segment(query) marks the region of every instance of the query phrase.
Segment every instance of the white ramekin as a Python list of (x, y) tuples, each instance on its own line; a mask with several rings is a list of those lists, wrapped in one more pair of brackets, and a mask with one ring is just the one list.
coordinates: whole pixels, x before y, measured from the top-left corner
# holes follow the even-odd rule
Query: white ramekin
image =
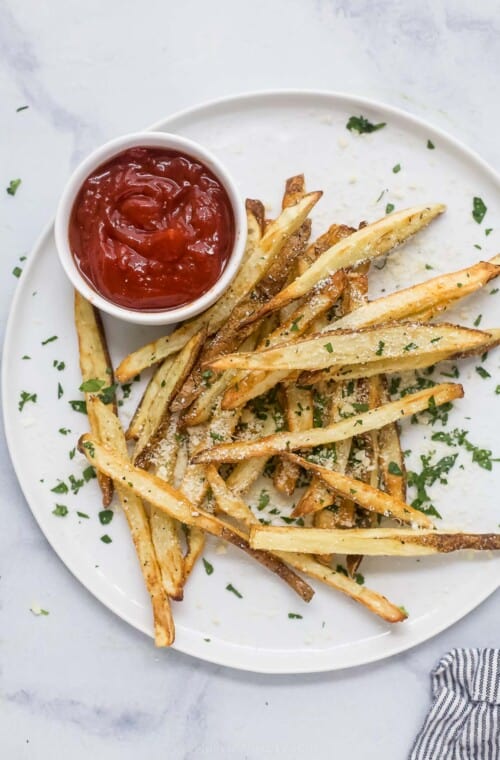
[[(146, 325), (165, 325), (180, 322), (201, 313), (215, 302), (227, 288), (237, 272), (244, 252), (247, 228), (245, 206), (233, 180), (222, 163), (210, 152), (200, 145), (186, 138), (174, 134), (147, 131), (125, 135), (110, 141), (92, 152), (73, 172), (63, 192), (57, 209), (55, 221), (55, 240), (60, 261), (67, 276), (75, 288), (96, 307), (113, 316), (126, 321)], [(220, 277), (210, 289), (194, 301), (186, 305), (171, 309), (148, 311), (135, 310), (117, 305), (97, 292), (80, 272), (69, 246), (69, 221), (74, 202), (86, 178), (98, 167), (123, 151), (135, 147), (153, 147), (177, 151), (203, 163), (222, 184), (228, 196), (234, 216), (235, 238), (232, 252)]]

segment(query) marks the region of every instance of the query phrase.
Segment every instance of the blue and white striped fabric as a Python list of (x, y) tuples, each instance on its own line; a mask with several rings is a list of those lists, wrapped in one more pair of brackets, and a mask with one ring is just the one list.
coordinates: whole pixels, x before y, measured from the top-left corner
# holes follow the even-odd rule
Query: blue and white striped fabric
[(431, 675), (432, 690), (434, 702), (412, 749), (409, 760), (500, 760), (500, 649), (454, 649), (443, 657)]

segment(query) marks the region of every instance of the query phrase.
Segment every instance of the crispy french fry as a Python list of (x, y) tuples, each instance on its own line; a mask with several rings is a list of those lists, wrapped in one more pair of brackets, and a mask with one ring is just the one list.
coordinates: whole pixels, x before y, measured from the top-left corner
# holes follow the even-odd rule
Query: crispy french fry
[[(275, 330), (266, 340), (261, 349), (267, 346), (282, 346), (293, 337), (303, 335), (319, 316), (329, 309), (338, 299), (341, 295), (347, 281), (343, 272), (339, 272), (324, 281), (318, 289), (314, 291), (308, 299), (293, 312), (287, 322)], [(288, 369), (283, 371), (242, 373), (235, 376), (232, 387), (225, 392), (222, 404), (224, 408), (236, 408), (272, 388), (279, 382), (289, 375)]]
[(169, 406), (183, 382), (190, 372), (202, 347), (206, 334), (206, 329), (202, 329), (188, 341), (172, 364), (162, 364), (155, 374), (155, 386), (157, 390), (154, 402), (150, 407), (148, 413), (144, 416), (134, 452), (134, 461), (138, 466), (145, 467), (151, 461), (156, 447), (161, 439), (168, 425), (169, 419)]
[[(183, 599), (183, 588), (185, 580), (184, 569), (184, 558), (179, 533), (180, 526), (178, 521), (150, 505), (150, 518), (151, 534), (162, 576), (164, 588), (170, 598), (179, 601)], [(174, 475), (180, 443), (178, 433), (179, 420), (177, 415), (171, 415), (164, 438), (161, 442), (156, 457), (154, 473), (173, 485)]]
[(298, 278), (248, 319), (252, 321), (282, 307), (306, 293), (326, 276), (333, 272), (385, 254), (425, 227), (446, 209), (441, 203), (431, 206), (419, 206), (390, 214), (377, 221), (362, 228), (333, 246), (324, 253)]
[(436, 277), (415, 285), (369, 302), (357, 310), (339, 319), (332, 327), (336, 329), (351, 329), (398, 320), (414, 318), (421, 313), (430, 310), (429, 317), (451, 306), (458, 300), (475, 292), (500, 274), (500, 256), (489, 262), (480, 262), (468, 268)]
[[(356, 583), (353, 579), (345, 577), (344, 575), (329, 568), (324, 567), (311, 556), (289, 552), (275, 552), (276, 556), (291, 566), (307, 575), (318, 580), (348, 596), (388, 622), (401, 622), (408, 616), (401, 608), (390, 602), (382, 595)], [(248, 506), (238, 497), (231, 493), (216, 471), (212, 466), (208, 471), (208, 475), (217, 504), (221, 511), (241, 522), (251, 530), (258, 522)]]
[(398, 400), (360, 414), (356, 414), (349, 418), (323, 428), (316, 428), (295, 433), (283, 432), (252, 441), (223, 444), (201, 452), (192, 459), (197, 463), (220, 462), (238, 462), (251, 457), (271, 456), (286, 451), (317, 446), (350, 438), (358, 433), (378, 429), (405, 416), (415, 414), (428, 408), (429, 404), (437, 406), (463, 396), (462, 385), (446, 383), (408, 395)]
[[(306, 583), (299, 584), (295, 575), (291, 573), (280, 561), (267, 553), (250, 549), (246, 535), (239, 529), (229, 525), (200, 508), (196, 508), (183, 494), (165, 481), (135, 466), (114, 449), (101, 443), (96, 436), (85, 434), (80, 438), (79, 449), (92, 465), (119, 483), (129, 501), (132, 495), (146, 501), (176, 519), (191, 527), (211, 534), (238, 547), (261, 564), (276, 574), (305, 599)], [(163, 600), (167, 598), (160, 583)], [(155, 551), (150, 543), (151, 551)], [(161, 578), (158, 570), (157, 577)]]
[(253, 548), (270, 551), (313, 552), (318, 553), (329, 552), (337, 554), (359, 554), (371, 556), (419, 556), (463, 550), (500, 550), (500, 534), (487, 533), (480, 534), (427, 530), (395, 529), (371, 528), (367, 529), (337, 530), (310, 528), (254, 526), (251, 530), (250, 544)]
[[(130, 530), (144, 580), (152, 602), (154, 620), (155, 642), (157, 646), (168, 646), (173, 643), (175, 634), (173, 620), (168, 597), (163, 587), (161, 573), (151, 535), (149, 521), (141, 499), (137, 494), (132, 493), (124, 486), (122, 473), (104, 473), (114, 481)], [(99, 431), (94, 435), (95, 445), (107, 449), (111, 446), (117, 455), (125, 463), (129, 462), (125, 437), (119, 421), (111, 407), (103, 404), (97, 397), (93, 396), (88, 401), (89, 406), (95, 410), (95, 418), (99, 420)], [(82, 450), (86, 454), (93, 450), (93, 443)]]
[(455, 353), (470, 350), (484, 343), (490, 336), (481, 331), (445, 323), (433, 324), (405, 323), (395, 323), (388, 325), (365, 328), (355, 331), (333, 331), (326, 336), (322, 334), (251, 353), (239, 353), (227, 355), (210, 363), (211, 368), (216, 370), (239, 369), (262, 370), (283, 370), (289, 372), (296, 370), (315, 370), (328, 367), (341, 367), (354, 364), (367, 364), (378, 361), (382, 356), (386, 359), (403, 358), (410, 355)]
[(165, 359), (151, 377), (140, 401), (129, 424), (126, 434), (127, 440), (137, 440), (142, 430), (147, 423), (149, 418), (154, 414), (154, 407), (156, 406), (157, 394), (161, 392), (162, 384), (166, 382), (166, 379), (175, 361), (175, 354)]
[[(329, 487), (339, 495), (350, 499), (363, 508), (386, 517), (392, 517), (403, 522), (411, 524), (420, 528), (433, 528), (433, 523), (426, 515), (407, 504), (381, 491), (369, 484), (340, 473), (315, 464), (301, 457), (291, 454), (284, 454), (283, 456), (296, 464), (314, 472), (320, 476)], [(296, 508), (292, 516), (302, 516), (308, 513)], [(315, 509), (322, 509), (321, 505), (317, 505)]]
[(194, 526), (187, 527), (187, 543), (188, 549), (184, 561), (184, 569), (185, 579), (188, 579), (197, 561), (200, 557), (205, 547), (205, 534), (203, 530)]
[[(85, 392), (86, 407), (91, 430), (96, 433), (99, 429), (98, 408), (88, 403), (96, 392), (101, 392), (106, 389), (114, 387), (113, 370), (101, 317), (99, 311), (75, 289), (74, 294), (74, 317), (78, 340), (80, 365), (82, 380), (82, 387), (94, 388), (94, 390)], [(98, 481), (102, 494), (103, 505), (108, 507), (111, 502), (113, 494), (113, 482), (101, 473), (98, 473)], [(113, 409), (116, 413), (116, 401), (114, 400)]]

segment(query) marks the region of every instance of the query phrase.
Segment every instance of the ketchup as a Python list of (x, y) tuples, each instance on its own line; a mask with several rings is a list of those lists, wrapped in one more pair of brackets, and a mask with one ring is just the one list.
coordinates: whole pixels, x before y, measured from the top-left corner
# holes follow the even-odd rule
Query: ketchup
[(101, 295), (118, 305), (137, 310), (156, 310), (173, 308), (192, 302), (212, 287), (221, 275), (232, 250), (235, 237), (234, 217), (227, 193), (219, 181), (205, 165), (187, 155), (175, 151), (148, 147), (138, 147), (124, 151), (99, 167), (85, 180), (72, 208), (69, 226), (69, 245), (80, 271)]

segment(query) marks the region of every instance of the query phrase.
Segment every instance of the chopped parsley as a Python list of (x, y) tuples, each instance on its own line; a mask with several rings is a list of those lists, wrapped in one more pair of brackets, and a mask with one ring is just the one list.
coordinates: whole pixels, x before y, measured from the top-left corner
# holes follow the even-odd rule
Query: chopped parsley
[(379, 130), (386, 126), (385, 122), (374, 124), (361, 114), (359, 117), (355, 116), (351, 116), (348, 120), (346, 127), (349, 131), (356, 131), (360, 134), (367, 133), (371, 133), (375, 131)]
[(59, 371), (61, 371), (65, 369), (65, 362), (61, 361), (58, 361), (57, 359), (53, 361), (53, 367), (57, 369)]
[(329, 353), (333, 353), (333, 347), (331, 343), (330, 342), (326, 344), (325, 343), (324, 347), (327, 351)]
[(489, 236), (493, 230), (493, 228), (486, 228), (485, 231), (485, 236)]
[(401, 166), (398, 162), (392, 169), (392, 172), (396, 174), (400, 172), (401, 170)]
[(79, 491), (83, 486), (85, 482), (84, 479), (80, 478), (76, 478), (73, 474), (69, 476), (69, 481), (71, 490), (74, 495), (77, 495)]
[(105, 404), (111, 404), (115, 402), (116, 398), (116, 394), (117, 384), (113, 382), (113, 384), (102, 389), (102, 391), (98, 394), (98, 398)]
[(69, 491), (68, 487), (64, 481), (60, 481), (56, 486), (51, 489), (51, 492), (58, 494), (67, 494)]
[(110, 544), (112, 541), (111, 537), (107, 534), (104, 534), (104, 535), (100, 537), (100, 539), (103, 543), (108, 544)]
[(87, 412), (86, 402), (82, 400), (70, 400), (68, 402), (73, 410), (74, 411), (86, 414)]
[(299, 614), (290, 612), (288, 614), (288, 618), (291, 619), (303, 619), (303, 616)]
[(29, 360), (32, 358), (28, 355), (23, 355), (22, 358), (22, 360)]
[(66, 516), (68, 513), (68, 509), (65, 505), (57, 504), (56, 504), (55, 508), (52, 512), (54, 515), (62, 517)]
[(393, 475), (400, 476), (403, 474), (400, 467), (399, 466), (395, 461), (391, 461), (388, 466), (388, 472)]
[(100, 523), (104, 525), (109, 524), (112, 520), (114, 515), (113, 511), (109, 509), (107, 509), (100, 511), (98, 515)]
[(431, 462), (435, 452), (432, 452), (427, 455), (420, 455), (422, 469), (420, 473), (408, 471), (408, 486), (416, 488), (416, 498), (410, 503), (413, 507), (426, 514), (441, 518), (441, 516), (432, 504), (427, 488), (431, 486), (437, 481), (442, 484), (447, 484), (447, 475), (451, 469), (455, 464), (458, 454), (449, 455), (442, 458), (433, 464)]
[(61, 428), (57, 431), (62, 435), (66, 435), (72, 432), (71, 431), (69, 428), (63, 428), (65, 427)]
[(293, 321), (289, 331), (296, 332), (299, 330), (298, 322), (303, 318), (303, 314)]
[(348, 577), (348, 573), (346, 569), (340, 564), (337, 564), (335, 571), (347, 577)]
[(16, 110), (17, 113), (21, 112), (28, 109), (30, 107), (27, 105), (23, 105), (25, 106), (18, 107)]
[(260, 492), (257, 507), (258, 511), (261, 511), (270, 504), (270, 496), (268, 492), (264, 489)]
[(227, 590), (232, 593), (239, 598), (243, 598), (243, 595), (230, 583), (226, 586), (226, 590)]
[(202, 558), (203, 563), (206, 574), (209, 575), (213, 574), (214, 570), (213, 566), (209, 561), (204, 558)]
[(481, 366), (476, 366), (475, 369), (477, 373), (480, 377), (484, 379), (491, 378), (491, 374), (483, 367)]
[(441, 372), (440, 374), (443, 376), (455, 379), (459, 377), (459, 373), (458, 366), (453, 364), (449, 372)]
[(477, 318), (474, 321), (474, 326), (477, 327), (480, 325), (482, 318), (482, 314), (479, 314)]
[(23, 269), (18, 266), (17, 266), (12, 270), (12, 274), (17, 278), (18, 278), (21, 276)]
[(41, 345), (44, 346), (58, 339), (58, 337), (57, 335), (53, 335), (41, 342)]
[(86, 519), (90, 519), (89, 515), (86, 513), (79, 511), (77, 511), (77, 515), (81, 518)]
[(20, 398), (18, 405), (19, 411), (22, 412), (26, 403), (30, 402), (35, 404), (37, 401), (37, 393), (30, 393), (26, 391), (21, 391)]
[(90, 441), (85, 441), (83, 444), (83, 448), (85, 448), (89, 453), (89, 455), (93, 458), (95, 455), (95, 449), (93, 443)]
[(85, 482), (89, 482), (91, 480), (96, 478), (96, 473), (95, 469), (91, 464), (84, 469), (82, 474)]
[(437, 432), (432, 435), (432, 440), (442, 442), (452, 447), (461, 446), (467, 451), (472, 454), (472, 461), (482, 468), (491, 471), (493, 462), (500, 461), (498, 458), (492, 458), (492, 454), (491, 450), (479, 448), (467, 439), (467, 431), (456, 428), (449, 432)]
[(97, 392), (101, 390), (105, 384), (105, 381), (97, 378), (92, 378), (82, 383), (78, 389), (82, 392), (89, 393), (93, 393)]
[(407, 352), (418, 349), (418, 346), (413, 342), (412, 342), (408, 344), (402, 349), (406, 352)]
[(223, 436), (211, 430), (209, 434), (210, 434), (211, 439), (216, 442), (220, 442), (224, 440)]
[(387, 203), (386, 205), (385, 212), (387, 214), (389, 214), (393, 212), (395, 208), (395, 205), (391, 203)]
[(385, 346), (385, 342), (381, 340), (380, 339), (378, 346), (378, 347), (375, 353), (377, 356), (381, 356), (383, 353), (384, 348)]
[(58, 382), (57, 391), (57, 398), (59, 399), (63, 396), (64, 392), (63, 388), (60, 382)]
[(433, 142), (429, 139), (427, 141), (427, 148), (431, 150), (435, 149), (435, 146)]
[(480, 197), (473, 197), (473, 205), (472, 216), (475, 221), (479, 224), (482, 222), (487, 211), (487, 207), (484, 202)]
[(357, 572), (356, 572), (353, 577), (355, 581), (358, 585), (363, 585), (365, 581), (364, 577), (361, 573)]
[(9, 195), (14, 196), (16, 193), (18, 189), (21, 184), (21, 179), (17, 178), (17, 179), (10, 180), (9, 185), (6, 189), (6, 191)]

